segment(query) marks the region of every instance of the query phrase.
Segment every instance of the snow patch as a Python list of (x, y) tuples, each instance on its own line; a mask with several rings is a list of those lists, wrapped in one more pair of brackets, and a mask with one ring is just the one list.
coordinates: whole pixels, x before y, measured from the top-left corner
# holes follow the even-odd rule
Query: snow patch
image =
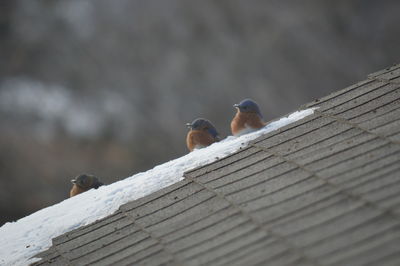
[(121, 205), (140, 198), (182, 180), (184, 172), (203, 165), (207, 164), (231, 154), (245, 146), (253, 139), (313, 114), (314, 109), (307, 109), (293, 113), (286, 117), (282, 118), (267, 125), (258, 131), (237, 137), (230, 136), (225, 139), (206, 148), (197, 150), (179, 158), (165, 163), (145, 172), (139, 173), (125, 179), (109, 185), (103, 186), (96, 190), (91, 190), (36, 212), (15, 222), (7, 223), (0, 228), (0, 265), (27, 265), (40, 259), (31, 257), (49, 248), (53, 238), (79, 227), (93, 222), (114, 213)]

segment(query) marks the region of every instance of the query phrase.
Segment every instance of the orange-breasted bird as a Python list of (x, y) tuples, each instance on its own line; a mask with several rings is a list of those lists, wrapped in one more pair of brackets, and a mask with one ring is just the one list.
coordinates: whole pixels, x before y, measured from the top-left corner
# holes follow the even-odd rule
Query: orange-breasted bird
[(220, 140), (217, 130), (209, 120), (201, 118), (197, 118), (191, 123), (186, 124), (190, 130), (187, 135), (186, 140), (187, 147), (191, 151), (209, 146), (209, 145)]
[(231, 131), (234, 136), (238, 136), (252, 132), (257, 130), (265, 126), (267, 124), (263, 120), (260, 110), (256, 102), (250, 99), (245, 99), (238, 104), (232, 105), (237, 109), (237, 113), (231, 122)]
[(99, 181), (98, 178), (92, 175), (84, 174), (82, 174), (71, 180), (72, 184), (73, 182), (73, 186), (70, 192), (70, 197), (72, 197), (76, 195), (84, 192), (93, 188), (95, 188), (96, 189), (104, 184)]

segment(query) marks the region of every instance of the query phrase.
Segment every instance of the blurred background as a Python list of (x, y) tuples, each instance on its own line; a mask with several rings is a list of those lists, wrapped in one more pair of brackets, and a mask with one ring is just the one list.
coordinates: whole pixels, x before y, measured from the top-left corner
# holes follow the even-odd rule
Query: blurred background
[(1, 0), (0, 7), (0, 225), (66, 199), (71, 186), (70, 179), (81, 173), (95, 173), (104, 183), (111, 183), (187, 153), (185, 138), (187, 131), (185, 124), (198, 117), (206, 117), (214, 123), (222, 136), (229, 135), (229, 123), (235, 111), (232, 105), (247, 97), (253, 98), (258, 102), (267, 121), (296, 110), (301, 105), (364, 79), (367, 74), (400, 62), (400, 0), (275, 1), (205, 0), (199, 1), (177, 0)]

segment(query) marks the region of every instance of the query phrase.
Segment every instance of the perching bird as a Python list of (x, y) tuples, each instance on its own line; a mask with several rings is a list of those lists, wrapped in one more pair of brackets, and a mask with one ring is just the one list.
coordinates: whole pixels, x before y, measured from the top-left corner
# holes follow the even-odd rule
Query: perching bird
[(94, 188), (96, 189), (104, 184), (99, 181), (97, 177), (91, 175), (83, 174), (82, 174), (71, 180), (72, 184), (73, 182), (73, 186), (70, 192), (70, 197), (72, 197), (76, 195), (91, 189)]
[(246, 99), (237, 104), (233, 105), (237, 110), (237, 112), (231, 123), (231, 131), (234, 136), (238, 136), (258, 130), (266, 125), (264, 121), (257, 103), (250, 99)]
[(215, 142), (220, 140), (218, 133), (216, 129), (210, 121), (206, 119), (199, 118), (190, 123), (186, 124), (190, 130), (187, 135), (186, 141), (188, 149), (192, 151), (195, 149), (203, 148), (208, 146)]

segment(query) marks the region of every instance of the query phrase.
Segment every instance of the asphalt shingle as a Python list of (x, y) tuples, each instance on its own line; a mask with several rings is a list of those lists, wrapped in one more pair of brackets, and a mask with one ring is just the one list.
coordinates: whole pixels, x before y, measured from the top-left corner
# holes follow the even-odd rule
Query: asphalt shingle
[(368, 79), (309, 104), (304, 107), (318, 107), (313, 115), (264, 135), (253, 141), (248, 146), (225, 158), (219, 158), (216, 162), (188, 171), (184, 180), (152, 194), (124, 205), (114, 214), (53, 239), (53, 247), (37, 255), (43, 259), (34, 265), (127, 265), (131, 264), (148, 265), (371, 265), (400, 265), (400, 118), (400, 64), (389, 68), (369, 75)]

